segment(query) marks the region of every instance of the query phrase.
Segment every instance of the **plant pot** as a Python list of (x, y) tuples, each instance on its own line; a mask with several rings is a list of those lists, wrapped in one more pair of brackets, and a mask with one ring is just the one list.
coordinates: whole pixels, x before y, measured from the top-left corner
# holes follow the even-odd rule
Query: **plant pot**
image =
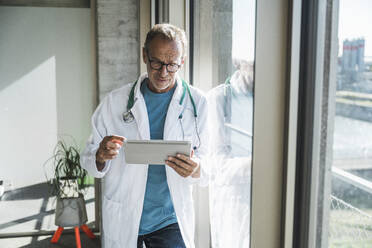
[(55, 214), (55, 225), (62, 227), (74, 227), (84, 225), (87, 221), (87, 215), (85, 203), (84, 198), (82, 194), (80, 194), (79, 197), (63, 198), (57, 198), (57, 202)]

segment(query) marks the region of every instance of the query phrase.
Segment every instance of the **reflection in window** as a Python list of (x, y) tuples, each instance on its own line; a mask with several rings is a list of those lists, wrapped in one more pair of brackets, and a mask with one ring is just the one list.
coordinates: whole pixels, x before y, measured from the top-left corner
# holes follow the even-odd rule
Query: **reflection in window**
[(209, 166), (211, 177), (209, 191), (209, 204), (212, 247), (249, 247), (250, 237), (250, 201), (252, 141), (253, 107), (253, 71), (255, 20), (255, 0), (232, 0), (226, 1), (214, 0), (212, 1), (199, 1), (198, 11), (195, 23), (195, 38), (194, 65), (193, 69), (195, 85), (206, 91), (209, 107), (211, 157)]
[(251, 166), (252, 150), (252, 129), (253, 107), (253, 97), (252, 88), (253, 84), (252, 75), (252, 66), (243, 61), (239, 61), (236, 65), (237, 70), (222, 84), (214, 88), (208, 94), (210, 119), (212, 128), (210, 137), (212, 154), (211, 163), (210, 200), (210, 215), (212, 243), (213, 247), (226, 247), (230, 244), (233, 247), (249, 247), (250, 205)]

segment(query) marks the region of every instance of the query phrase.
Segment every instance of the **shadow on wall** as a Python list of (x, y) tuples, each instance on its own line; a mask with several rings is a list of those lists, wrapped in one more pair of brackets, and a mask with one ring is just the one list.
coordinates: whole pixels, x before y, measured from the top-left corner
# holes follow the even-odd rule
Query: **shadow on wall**
[[(33, 185), (5, 192), (3, 196), (0, 198), (1, 202), (5, 203), (7, 201), (17, 201), (32, 200), (43, 199), (39, 213), (12, 220), (3, 224), (0, 220), (0, 234), (2, 229), (8, 228), (14, 225), (18, 225), (24, 223), (34, 220), (38, 220), (37, 227), (36, 225), (36, 230), (40, 230), (44, 217), (51, 215), (55, 213), (55, 209), (47, 210), (46, 206), (50, 198), (50, 185), (47, 183), (41, 183)], [(93, 203), (95, 199), (91, 198), (85, 200), (86, 204)], [(0, 211), (7, 211), (7, 209), (1, 209), (4, 204), (0, 206)]]
[(28, 186), (5, 192), (3, 196), (1, 197), (1, 201), (9, 201), (22, 200), (43, 199), (49, 198), (50, 192), (50, 186), (46, 183), (40, 183), (34, 185)]

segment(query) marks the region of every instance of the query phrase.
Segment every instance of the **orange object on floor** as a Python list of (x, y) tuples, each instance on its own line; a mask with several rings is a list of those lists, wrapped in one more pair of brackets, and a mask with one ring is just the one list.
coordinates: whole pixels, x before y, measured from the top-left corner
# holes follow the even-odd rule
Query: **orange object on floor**
[(58, 228), (54, 234), (51, 240), (51, 243), (57, 243), (64, 229), (63, 227), (58, 227)]
[(79, 229), (78, 227), (73, 228), (75, 229), (75, 233), (76, 245), (77, 248), (81, 248), (80, 234)]
[(89, 228), (88, 226), (84, 224), (84, 225), (81, 226), (81, 229), (85, 232), (88, 237), (92, 239), (96, 238), (96, 237), (93, 233)]
[[(58, 228), (55, 232), (51, 240), (51, 243), (57, 243), (64, 229), (63, 227), (58, 227)], [(96, 238), (96, 237), (87, 225), (83, 224), (81, 227), (81, 229), (85, 232), (88, 237), (92, 239)], [(79, 227), (74, 227), (76, 243), (76, 247), (79, 248), (81, 248), (81, 243)]]

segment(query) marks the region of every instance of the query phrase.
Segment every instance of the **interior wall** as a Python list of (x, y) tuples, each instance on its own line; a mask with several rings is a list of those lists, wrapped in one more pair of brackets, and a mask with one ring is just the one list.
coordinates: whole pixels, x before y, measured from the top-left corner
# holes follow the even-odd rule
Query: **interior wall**
[(71, 135), (82, 148), (86, 141), (90, 132), (90, 119), (96, 104), (96, 86), (94, 82), (91, 39), (90, 9), (78, 8), (5, 7), (4, 7), (0, 7), (0, 138), (0, 179), (11, 183), (13, 188), (17, 188), (45, 181), (43, 164), (50, 156), (59, 136), (64, 135)]

